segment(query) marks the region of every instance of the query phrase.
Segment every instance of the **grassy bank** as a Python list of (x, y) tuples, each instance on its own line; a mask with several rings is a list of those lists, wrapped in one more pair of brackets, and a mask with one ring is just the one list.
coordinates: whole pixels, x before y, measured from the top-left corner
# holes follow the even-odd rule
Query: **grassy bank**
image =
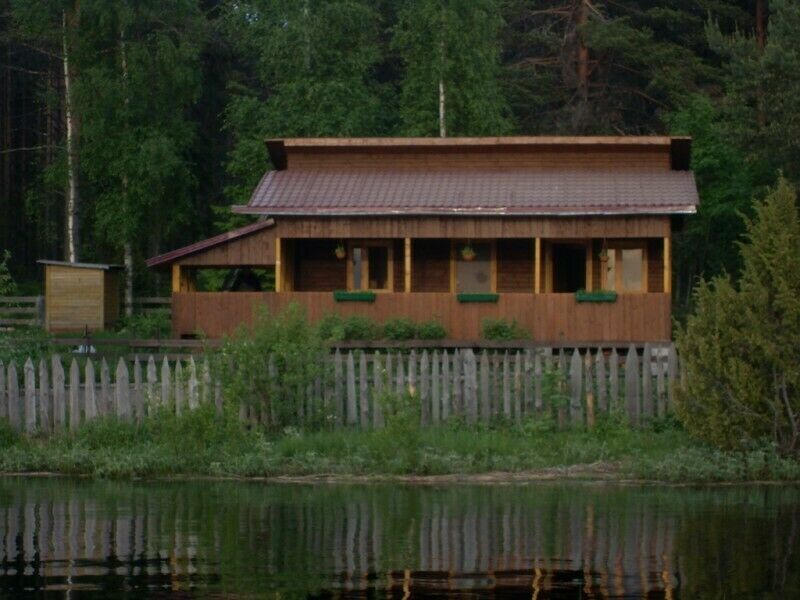
[(778, 458), (769, 448), (745, 453), (723, 453), (698, 442), (672, 423), (662, 423), (656, 428), (634, 431), (613, 421), (602, 423), (591, 432), (580, 430), (555, 431), (541, 423), (470, 429), (454, 423), (431, 429), (392, 427), (381, 431), (359, 432), (334, 431), (304, 432), (288, 429), (276, 436), (243, 428), (232, 415), (216, 420), (208, 406), (177, 419), (166, 413), (151, 417), (140, 427), (102, 419), (73, 433), (63, 433), (47, 439), (14, 435), (7, 428), (0, 430), (0, 472), (47, 472), (105, 477), (150, 477), (183, 475), (241, 476), (316, 475), (421, 475), (476, 474), (500, 471), (515, 473), (586, 467), (588, 472), (602, 472), (604, 477), (633, 478), (674, 482), (746, 481), (751, 480), (800, 480), (800, 462)]

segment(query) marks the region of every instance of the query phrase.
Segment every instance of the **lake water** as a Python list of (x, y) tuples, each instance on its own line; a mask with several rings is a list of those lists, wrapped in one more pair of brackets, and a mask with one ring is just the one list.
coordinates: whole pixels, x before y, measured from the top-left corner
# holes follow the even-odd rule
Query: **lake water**
[(223, 481), (163, 482), (103, 482), (56, 478), (0, 477), (0, 597), (182, 597), (393, 597), (448, 596), (556, 598), (800, 598), (800, 488), (789, 486), (716, 487), (712, 488), (546, 483), (500, 486), (305, 485)]

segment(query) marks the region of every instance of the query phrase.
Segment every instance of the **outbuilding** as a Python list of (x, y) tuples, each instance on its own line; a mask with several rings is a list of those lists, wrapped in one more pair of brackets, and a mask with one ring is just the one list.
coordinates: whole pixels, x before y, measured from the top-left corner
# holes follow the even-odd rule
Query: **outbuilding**
[(73, 263), (50, 260), (38, 260), (39, 264), (44, 265), (45, 287), (45, 329), (50, 332), (77, 332), (102, 330), (111, 326), (120, 318), (120, 284), (119, 273), (123, 267), (119, 265), (86, 263)]

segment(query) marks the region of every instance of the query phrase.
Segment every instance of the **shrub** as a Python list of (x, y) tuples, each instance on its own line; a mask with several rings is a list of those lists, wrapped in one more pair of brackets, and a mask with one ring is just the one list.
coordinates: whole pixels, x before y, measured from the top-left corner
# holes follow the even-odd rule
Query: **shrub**
[(6, 296), (13, 295), (16, 291), (17, 287), (15, 282), (10, 273), (8, 265), (12, 254), (7, 250), (4, 251), (0, 257), (0, 296)]
[(401, 317), (387, 320), (383, 326), (383, 337), (390, 340), (407, 340), (417, 338), (417, 328), (413, 321), (407, 318)]
[(51, 336), (41, 328), (30, 327), (4, 332), (0, 336), (0, 360), (7, 366), (12, 360), (16, 362), (18, 369), (29, 357), (36, 362), (42, 358), (47, 359), (53, 354), (54, 348), (51, 342)]
[(373, 340), (381, 337), (381, 329), (373, 320), (368, 317), (357, 315), (347, 317), (343, 317), (337, 314), (329, 313), (324, 316), (317, 324), (316, 329), (320, 338), (325, 341)]
[(442, 324), (434, 320), (430, 320), (420, 323), (417, 327), (417, 338), (425, 340), (437, 340), (447, 338), (447, 332)]
[[(264, 306), (260, 311), (253, 326), (239, 328), (233, 337), (226, 339), (215, 357), (215, 369), (221, 381), (226, 399), (234, 399), (247, 404), (254, 404), (265, 414), (270, 414), (270, 425), (275, 428), (296, 424), (296, 419), (307, 390), (319, 378), (327, 381), (329, 363), (326, 359), (328, 352), (317, 328), (310, 326), (303, 309), (295, 304), (291, 304), (277, 315), (271, 315)], [(320, 420), (324, 415), (306, 415), (307, 420)]]
[(506, 341), (520, 339), (525, 339), (529, 337), (528, 332), (520, 327), (515, 319), (510, 321), (502, 318), (495, 319), (487, 318), (482, 321), (482, 338), (493, 341)]
[(677, 342), (685, 375), (685, 385), (679, 389), (677, 399), (678, 415), (689, 431), (723, 448), (748, 449), (769, 440), (782, 454), (800, 455), (800, 364), (795, 353), (800, 345), (800, 231), (795, 192), (784, 179), (763, 201), (755, 205), (755, 218), (746, 220), (746, 241), (740, 246), (743, 263), (742, 275), (737, 287), (727, 275), (700, 284), (695, 293), (696, 311), (678, 331)]
[(130, 337), (141, 338), (156, 338), (169, 337), (171, 330), (171, 323), (169, 311), (159, 310), (140, 314), (136, 314), (125, 318), (120, 329), (120, 333)]

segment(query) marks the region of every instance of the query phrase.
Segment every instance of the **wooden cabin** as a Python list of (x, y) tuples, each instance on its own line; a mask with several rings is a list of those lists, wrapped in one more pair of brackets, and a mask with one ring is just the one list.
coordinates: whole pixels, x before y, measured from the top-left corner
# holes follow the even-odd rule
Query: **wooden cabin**
[(73, 263), (39, 259), (38, 263), (44, 265), (45, 295), (45, 329), (50, 332), (71, 332), (98, 331), (109, 328), (118, 321), (120, 314), (120, 285), (119, 274), (123, 267), (119, 265), (84, 263)]
[[(538, 343), (632, 343), (668, 341), (671, 336), (671, 236), (685, 215), (695, 213), (699, 196), (689, 167), (691, 140), (677, 137), (502, 137), (498, 138), (384, 138), (271, 140), (266, 143), (271, 164), (246, 206), (233, 206), (234, 212), (259, 218), (253, 224), (150, 259), (150, 267), (172, 269), (174, 335), (218, 337), (251, 320), (259, 304), (275, 312), (293, 301), (305, 306), (312, 321), (331, 313), (367, 315), (379, 322), (400, 316), (419, 321), (438, 319), (454, 340), (478, 340), (484, 318), (514, 319)], [(196, 289), (197, 269), (233, 268), (238, 273), (260, 268), (274, 274), (274, 290), (209, 292)]]

